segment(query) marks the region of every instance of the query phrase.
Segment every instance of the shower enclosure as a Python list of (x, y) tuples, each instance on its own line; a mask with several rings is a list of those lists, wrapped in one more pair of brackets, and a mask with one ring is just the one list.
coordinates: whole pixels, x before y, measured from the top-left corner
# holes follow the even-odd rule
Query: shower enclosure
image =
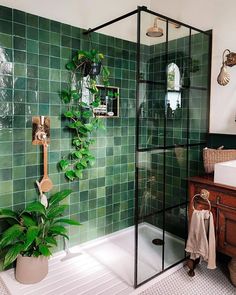
[(136, 95), (134, 91), (127, 97), (134, 96), (136, 108), (135, 120), (136, 124), (135, 169), (134, 252), (134, 287), (139, 286), (169, 268), (177, 264), (185, 258), (185, 242), (187, 234), (187, 206), (188, 202), (187, 191), (187, 180), (189, 176), (200, 173), (202, 169), (201, 153), (206, 141), (206, 135), (208, 131), (211, 55), (211, 31), (205, 32), (149, 10), (145, 7), (138, 7), (137, 9), (127, 14), (88, 31), (84, 34), (90, 34), (95, 31), (105, 34), (120, 31), (120, 39), (123, 39), (125, 34), (130, 34), (130, 39), (125, 52), (126, 58), (132, 59), (126, 72), (122, 69), (122, 80), (120, 92), (120, 101), (121, 115), (125, 116), (133, 111), (128, 101), (122, 103), (122, 95), (130, 90), (124, 77), (135, 71)]

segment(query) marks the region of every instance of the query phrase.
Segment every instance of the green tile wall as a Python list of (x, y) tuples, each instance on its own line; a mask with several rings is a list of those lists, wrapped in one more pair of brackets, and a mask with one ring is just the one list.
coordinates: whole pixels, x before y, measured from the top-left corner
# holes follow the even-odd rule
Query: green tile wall
[[(53, 192), (70, 187), (74, 190), (68, 201), (69, 207), (67, 215), (78, 220), (83, 224), (80, 228), (74, 227), (70, 228), (71, 245), (87, 241), (124, 228), (133, 224), (134, 199), (135, 137), (135, 74), (136, 44), (97, 33), (93, 33), (90, 38), (84, 36), (81, 29), (16, 10), (1, 6), (0, 11), (0, 159), (0, 206), (16, 209), (24, 208), (27, 203), (38, 198), (38, 194), (35, 187), (35, 180), (40, 180), (42, 173), (42, 148), (31, 144), (31, 116), (43, 115), (50, 116), (51, 122), (51, 141), (49, 147), (49, 172), (54, 185)], [(71, 147), (71, 138), (69, 133), (61, 119), (64, 107), (61, 103), (59, 93), (65, 87), (68, 80), (68, 74), (64, 66), (77, 49), (87, 49), (96, 48), (105, 54), (107, 63), (111, 70), (112, 75), (111, 84), (120, 88), (120, 118), (104, 119), (106, 130), (95, 133), (96, 143), (93, 147), (93, 151), (97, 159), (94, 167), (87, 170), (82, 180), (72, 183), (68, 183), (63, 174), (58, 172), (57, 164), (63, 155), (68, 154)]]

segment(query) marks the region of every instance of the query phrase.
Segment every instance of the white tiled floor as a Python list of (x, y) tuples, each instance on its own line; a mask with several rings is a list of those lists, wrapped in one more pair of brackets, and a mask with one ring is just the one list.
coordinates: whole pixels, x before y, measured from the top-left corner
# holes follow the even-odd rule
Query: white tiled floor
[(163, 279), (158, 281), (158, 277), (134, 292), (132, 295), (185, 295), (236, 295), (236, 289), (231, 283), (226, 268), (219, 264), (218, 268), (214, 270), (207, 269), (206, 263), (201, 263), (203, 264), (198, 265), (195, 271), (195, 277), (189, 277), (187, 269), (182, 267), (174, 273), (167, 277)]
[[(71, 294), (81, 295), (79, 294), (93, 295), (97, 294), (104, 295), (112, 295), (116, 294), (123, 295), (206, 295), (236, 295), (236, 288), (230, 282), (225, 272), (219, 267), (215, 270), (208, 270), (205, 263), (198, 266), (195, 272), (195, 277), (189, 277), (185, 268), (181, 268), (163, 279), (160, 276), (139, 288), (134, 290), (129, 286), (118, 278), (106, 268), (84, 255), (84, 257), (80, 256), (73, 258), (73, 265), (68, 261), (63, 267), (59, 268), (56, 262), (52, 263), (51, 269), (54, 273), (53, 277), (50, 273), (47, 278), (38, 284), (32, 285), (22, 285), (14, 281), (11, 287), (11, 295), (29, 294), (38, 295), (47, 295)], [(0, 279), (0, 295), (10, 295), (2, 284)], [(78, 271), (72, 275), (68, 274), (68, 269), (75, 272), (74, 268), (77, 263), (79, 263)], [(9, 283), (11, 283), (10, 279), (14, 280), (14, 274), (11, 270), (10, 275)], [(54, 272), (57, 268), (57, 273)]]

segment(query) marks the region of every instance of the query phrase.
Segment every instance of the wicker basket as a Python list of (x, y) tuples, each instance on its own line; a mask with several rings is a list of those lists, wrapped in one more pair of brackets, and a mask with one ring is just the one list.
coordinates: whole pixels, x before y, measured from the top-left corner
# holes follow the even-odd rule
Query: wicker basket
[(215, 163), (223, 162), (232, 160), (236, 160), (236, 149), (233, 149), (223, 150), (223, 147), (221, 147), (217, 149), (205, 148), (203, 150), (203, 159), (205, 171), (207, 173), (213, 173), (214, 171), (214, 167)]

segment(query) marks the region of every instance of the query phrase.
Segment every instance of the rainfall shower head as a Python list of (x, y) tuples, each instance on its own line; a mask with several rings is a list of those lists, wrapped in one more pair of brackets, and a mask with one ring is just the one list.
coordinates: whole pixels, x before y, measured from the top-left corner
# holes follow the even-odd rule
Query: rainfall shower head
[(153, 27), (148, 28), (147, 32), (146, 33), (147, 36), (152, 37), (159, 37), (163, 36), (163, 29), (157, 26), (157, 22), (158, 18), (157, 16), (154, 21), (154, 23)]
[[(163, 35), (163, 29), (160, 27), (158, 27), (157, 22), (158, 20), (162, 21), (166, 21), (166, 20), (160, 17), (156, 17), (154, 20), (154, 24), (153, 27), (148, 28), (147, 32), (146, 33), (147, 36), (152, 37), (162, 37)], [(173, 25), (176, 29), (180, 28), (182, 26), (178, 23), (174, 23), (176, 22), (169, 21), (169, 23)]]

